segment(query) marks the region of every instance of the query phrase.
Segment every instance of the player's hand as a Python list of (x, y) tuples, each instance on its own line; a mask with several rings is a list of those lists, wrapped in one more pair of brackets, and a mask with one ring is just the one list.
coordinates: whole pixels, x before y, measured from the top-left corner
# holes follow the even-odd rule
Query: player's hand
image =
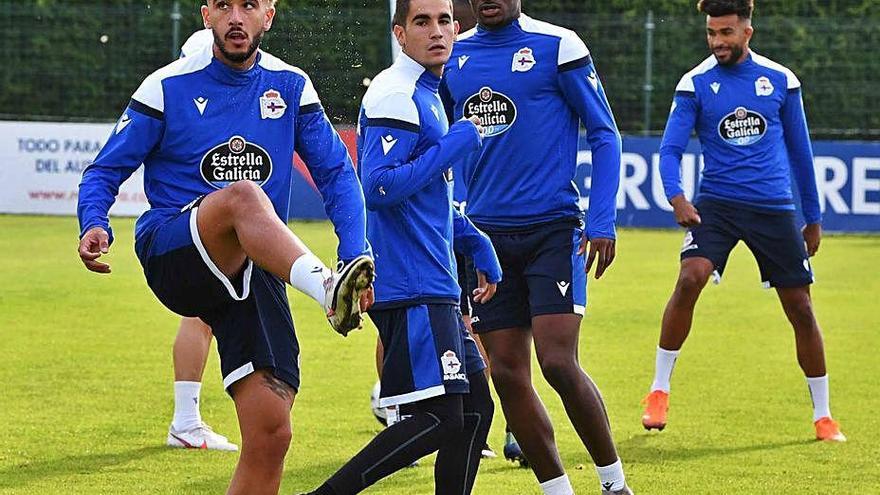
[(814, 256), (817, 252), (819, 248), (821, 240), (822, 232), (821, 224), (817, 223), (808, 224), (802, 229), (802, 234), (805, 241), (808, 255), (810, 257)]
[(670, 202), (673, 207), (676, 222), (681, 226), (688, 228), (697, 226), (701, 224), (701, 218), (697, 210), (690, 201), (687, 200), (683, 194), (673, 197)]
[(472, 122), (475, 126), (477, 130), (481, 137), (484, 136), (485, 131), (482, 125), (482, 122), (479, 116), (475, 115), (472, 116), (467, 119)]
[(595, 278), (600, 278), (614, 261), (614, 257), (616, 253), (616, 247), (617, 243), (614, 239), (610, 239), (598, 237), (594, 239), (588, 239), (585, 233), (581, 240), (581, 244), (577, 251), (579, 255), (587, 252), (587, 266), (584, 271), (589, 274), (595, 260), (596, 263), (596, 269)]
[(374, 289), (372, 284), (368, 289), (364, 290), (361, 294), (359, 302), (360, 311), (365, 312), (369, 310), (375, 302), (375, 298)]
[(109, 252), (109, 234), (101, 227), (93, 227), (86, 232), (80, 240), (79, 249), (79, 255), (82, 261), (88, 270), (98, 273), (111, 273), (110, 265), (96, 260), (101, 256)]
[(486, 303), (494, 297), (497, 288), (497, 284), (488, 282), (485, 273), (481, 271), (477, 271), (477, 288), (473, 290), (473, 299), (475, 303)]
[(586, 252), (588, 252), (586, 263), (585, 272), (588, 274), (594, 262), (596, 262), (595, 278), (599, 279), (613, 262), (616, 254), (616, 243), (615, 239), (605, 238), (599, 238), (589, 239), (584, 233), (578, 251), (578, 255), (582, 255)]

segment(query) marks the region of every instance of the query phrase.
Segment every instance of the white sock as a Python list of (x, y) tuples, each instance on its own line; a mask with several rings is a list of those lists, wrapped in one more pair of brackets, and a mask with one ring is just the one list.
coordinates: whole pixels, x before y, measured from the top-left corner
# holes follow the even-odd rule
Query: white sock
[(573, 488), (567, 475), (563, 474), (562, 476), (540, 483), (540, 487), (545, 495), (574, 495)]
[(321, 260), (311, 253), (307, 253), (302, 255), (294, 261), (290, 270), (290, 285), (312, 298), (323, 307), (325, 303), (325, 292), (324, 281), (331, 276), (331, 271), (324, 264)]
[(596, 471), (597, 471), (602, 489), (607, 491), (622, 490), (626, 485), (621, 459), (619, 459), (614, 463), (607, 466), (596, 466)]
[(821, 377), (806, 377), (813, 405), (813, 420), (814, 422), (823, 417), (830, 417), (829, 390), (829, 383), (827, 374)]
[(669, 393), (670, 389), (670, 385), (671, 375), (678, 356), (681, 350), (671, 351), (662, 348), (658, 346), (657, 349), (655, 363), (655, 375), (653, 383), (651, 387), (651, 391), (660, 390)]
[(201, 424), (202, 420), (200, 414), (200, 410), (199, 406), (201, 383), (189, 381), (175, 381), (174, 385), (175, 407), (172, 425), (176, 431), (187, 431)]

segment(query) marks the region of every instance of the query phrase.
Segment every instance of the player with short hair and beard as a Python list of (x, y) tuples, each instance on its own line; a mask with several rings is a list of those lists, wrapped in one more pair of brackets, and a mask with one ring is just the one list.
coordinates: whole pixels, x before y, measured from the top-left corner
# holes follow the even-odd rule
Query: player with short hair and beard
[[(563, 401), (568, 416), (593, 459), (604, 492), (630, 494), (599, 391), (578, 363), (578, 343), (586, 299), (586, 275), (595, 261), (597, 279), (611, 266), (615, 252), (616, 195), (619, 183), (621, 148), (620, 135), (588, 49), (575, 32), (522, 15), (520, 0), (470, 0), (479, 26), (458, 37), (440, 89), (454, 118), (479, 115), (487, 132), (479, 158), (455, 171), (467, 188), (466, 214), (491, 237), (505, 274), (493, 301), (473, 307), (473, 326), (488, 353), (492, 378), (507, 421), (545, 494), (568, 495), (574, 492), (555, 446), (553, 427), (530, 379), (532, 341), (544, 376)], [(592, 151), (592, 182), (585, 230), (581, 227), (584, 214), (574, 182), (577, 166), (579, 122), (584, 122)]]
[[(660, 149), (660, 169), (667, 198), (674, 209), (675, 221), (688, 229), (682, 249), (678, 281), (664, 312), (656, 360), (655, 375), (642, 420), (645, 429), (666, 427), (671, 374), (681, 348), (691, 329), (694, 309), (701, 292), (712, 274), (719, 283), (730, 252), (741, 239), (755, 256), (765, 288), (774, 287), (795, 334), (798, 361), (806, 377), (812, 401), (816, 439), (844, 442), (838, 423), (831, 418), (823, 338), (813, 311), (809, 285), (814, 281), (809, 258), (817, 253), (821, 237), (821, 216), (809, 133), (804, 111), (799, 80), (791, 70), (751, 50), (753, 0), (701, 0), (697, 8), (706, 15), (706, 34), (711, 55), (682, 78), (678, 85)], [(685, 196), (681, 184), (681, 158), (694, 127), (701, 143), (705, 163), (697, 196), (692, 204)], [(806, 223), (801, 233), (797, 226), (790, 176), (794, 175)]]
[(384, 347), (379, 406), (397, 406), (400, 416), (315, 491), (313, 495), (353, 495), (431, 452), (438, 452), (434, 470), (435, 494), (462, 495), (471, 493), (494, 410), (481, 356), (462, 322), (453, 248), (473, 258), (479, 279), (474, 298), (477, 305), (491, 299), (502, 273), (490, 241), (452, 206), (452, 163), (470, 156), (481, 147), (479, 118), (463, 119), (449, 126), (438, 91), (443, 68), (449, 57), (457, 29), (450, 0), (397, 0), (392, 29), (402, 51), (393, 65), (375, 77), (363, 99), (358, 126), (359, 169), (367, 205), (367, 236), (376, 254), (375, 304), (369, 315), (377, 327)]
[[(274, 0), (208, 0), (201, 8), (204, 26), (213, 30), (214, 43), (149, 75), (135, 93), (100, 154), (84, 172), (80, 186), (78, 210), (81, 232), (79, 255), (88, 270), (109, 274), (110, 267), (98, 259), (108, 252), (113, 239), (107, 215), (120, 185), (143, 163), (145, 191), (151, 208), (139, 218), (135, 230), (135, 249), (151, 290), (166, 307), (183, 316), (199, 317), (212, 328), (218, 343), (224, 385), (235, 402), (242, 436), (241, 455), (227, 493), (277, 494), (291, 435), (290, 412), (299, 384), (299, 350), (285, 289), (285, 281), (321, 303), (334, 330), (344, 334), (361, 324), (361, 312), (372, 303), (373, 264), (365, 237), (366, 220), (363, 193), (346, 148), (324, 114), (317, 94), (306, 73), (258, 49), (264, 33), (270, 29), (275, 13)], [(286, 227), (294, 151), (298, 152), (311, 171), (339, 240), (340, 271), (333, 273)]]

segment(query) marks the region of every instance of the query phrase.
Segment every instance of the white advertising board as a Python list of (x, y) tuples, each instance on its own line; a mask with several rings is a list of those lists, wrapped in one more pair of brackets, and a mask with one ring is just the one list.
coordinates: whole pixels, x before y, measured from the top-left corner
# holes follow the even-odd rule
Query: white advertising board
[[(0, 213), (16, 213), (62, 215), (76, 215), (76, 210), (79, 184), (83, 169), (92, 161), (103, 146), (115, 124), (57, 123), (0, 121)], [(137, 216), (149, 208), (143, 190), (143, 168), (141, 167), (122, 185), (115, 206), (110, 210), (111, 215), (128, 216)]]

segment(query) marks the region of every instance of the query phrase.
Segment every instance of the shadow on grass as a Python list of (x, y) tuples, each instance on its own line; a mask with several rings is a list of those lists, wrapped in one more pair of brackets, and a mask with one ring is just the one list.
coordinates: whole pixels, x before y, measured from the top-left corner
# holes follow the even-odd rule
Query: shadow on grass
[(811, 439), (799, 439), (780, 442), (758, 443), (746, 445), (695, 445), (686, 447), (676, 446), (671, 447), (664, 443), (660, 434), (640, 434), (619, 442), (618, 447), (621, 453), (621, 458), (629, 462), (652, 463), (660, 461), (685, 461), (711, 457), (721, 457), (753, 452), (770, 451), (795, 446), (804, 446), (817, 443)]
[(56, 477), (65, 477), (71, 475), (98, 472), (105, 468), (125, 464), (169, 451), (163, 444), (126, 451), (109, 453), (100, 453), (84, 455), (76, 455), (32, 462), (20, 463), (0, 470), (0, 489), (10, 488), (15, 489), (45, 479)]

